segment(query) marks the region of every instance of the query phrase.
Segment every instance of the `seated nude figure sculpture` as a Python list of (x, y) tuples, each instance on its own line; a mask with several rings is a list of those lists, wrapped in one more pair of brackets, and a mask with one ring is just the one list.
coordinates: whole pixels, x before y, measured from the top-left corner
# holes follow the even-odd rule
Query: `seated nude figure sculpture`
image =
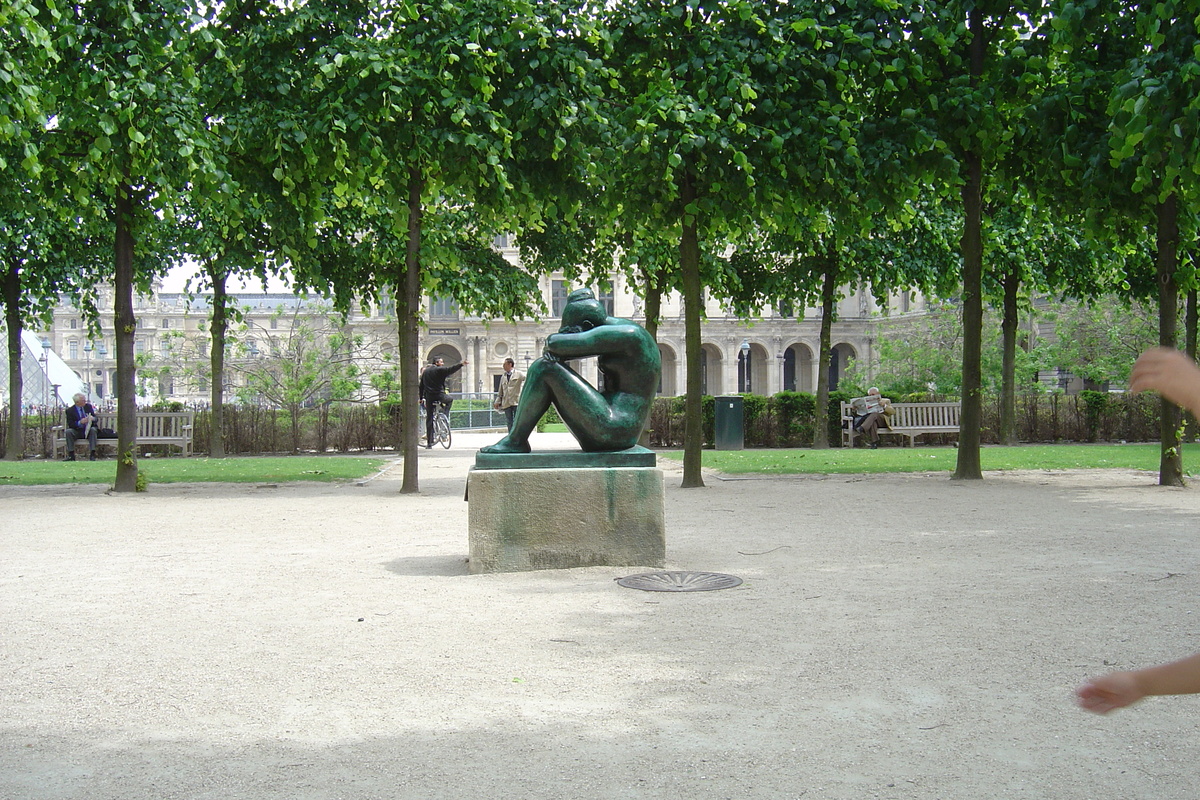
[[(547, 338), (543, 355), (529, 366), (510, 433), (497, 443), (480, 449), (485, 453), (530, 453), (529, 437), (546, 410), (553, 405), (585, 452), (613, 452), (635, 446), (648, 418), (660, 378), (660, 356), (657, 344), (646, 330), (632, 321), (609, 316), (589, 288), (572, 291), (563, 310), (561, 330)], [(599, 391), (562, 361), (598, 356), (598, 368), (604, 379), (604, 391)]]

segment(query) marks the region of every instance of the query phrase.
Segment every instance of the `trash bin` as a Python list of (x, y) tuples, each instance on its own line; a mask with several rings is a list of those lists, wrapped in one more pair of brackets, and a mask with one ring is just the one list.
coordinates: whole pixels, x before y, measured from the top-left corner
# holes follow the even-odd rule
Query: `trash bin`
[(744, 450), (744, 427), (743, 396), (719, 396), (714, 398), (714, 406), (715, 446), (716, 450)]

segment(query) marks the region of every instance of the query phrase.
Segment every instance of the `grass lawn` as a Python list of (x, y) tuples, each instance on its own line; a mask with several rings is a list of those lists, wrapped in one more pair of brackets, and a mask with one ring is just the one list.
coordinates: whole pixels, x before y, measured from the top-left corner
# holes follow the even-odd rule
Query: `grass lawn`
[[(958, 450), (953, 447), (884, 447), (877, 450), (837, 448), (824, 450), (802, 449), (759, 449), (736, 451), (704, 450), (702, 456), (703, 466), (726, 474), (794, 474), (883, 473), (939, 471), (954, 472)], [(982, 470), (1081, 469), (1130, 468), (1158, 472), (1161, 446), (1156, 443), (1132, 444), (1023, 445), (1013, 447), (985, 446), (980, 449)], [(1185, 444), (1183, 457), (1185, 475), (1200, 474), (1200, 444)], [(661, 452), (662, 457), (682, 461), (682, 451)]]
[[(284, 456), (280, 457), (180, 458), (140, 458), (137, 465), (149, 483), (214, 482), (243, 483), (277, 483), (299, 481), (335, 482), (353, 480), (374, 474), (387, 462), (379, 457), (316, 456)], [(103, 484), (111, 484), (115, 481), (116, 461), (112, 458), (93, 462), (84, 460), (72, 462), (39, 460), (0, 462), (0, 485)]]

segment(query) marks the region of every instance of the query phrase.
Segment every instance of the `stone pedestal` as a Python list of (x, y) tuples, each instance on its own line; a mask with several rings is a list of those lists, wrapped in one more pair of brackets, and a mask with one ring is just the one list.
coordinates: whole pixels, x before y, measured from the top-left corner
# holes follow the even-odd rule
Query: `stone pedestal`
[[(664, 479), (662, 471), (652, 466), (552, 466), (555, 454), (539, 453), (528, 468), (511, 468), (514, 463), (520, 465), (520, 455), (495, 460), (483, 467), (478, 460), (468, 479), (470, 573), (506, 572), (596, 566), (629, 566), (662, 567), (665, 559)], [(563, 463), (580, 462), (581, 453), (573, 452), (562, 457)], [(603, 454), (608, 463), (631, 461)]]

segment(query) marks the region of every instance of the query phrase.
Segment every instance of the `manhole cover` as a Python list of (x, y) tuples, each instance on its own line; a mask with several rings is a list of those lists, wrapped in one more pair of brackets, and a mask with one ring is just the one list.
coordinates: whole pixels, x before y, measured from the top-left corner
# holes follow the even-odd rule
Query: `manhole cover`
[(671, 571), (639, 574), (618, 579), (617, 583), (624, 587), (647, 591), (680, 592), (709, 591), (736, 587), (742, 583), (742, 579), (732, 575), (708, 572), (682, 571)]

